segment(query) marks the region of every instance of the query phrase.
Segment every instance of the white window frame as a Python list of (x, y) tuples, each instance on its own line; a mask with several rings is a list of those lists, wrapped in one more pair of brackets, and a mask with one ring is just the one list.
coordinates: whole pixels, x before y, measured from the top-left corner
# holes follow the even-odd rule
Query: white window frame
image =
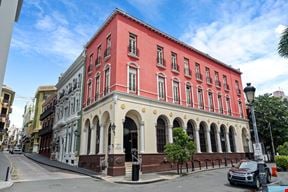
[(172, 84), (173, 101), (173, 103), (179, 104), (181, 103), (180, 94), (180, 83), (177, 79), (173, 79)]
[(129, 53), (134, 54), (132, 55), (137, 55), (137, 36), (135, 34), (131, 33), (129, 33)]
[[(203, 92), (203, 88), (202, 87), (198, 87), (197, 90), (198, 104), (198, 108), (201, 109), (200, 105), (201, 107), (200, 103), (201, 105), (201, 99), (202, 101), (203, 111), (205, 109), (204, 96)], [(201, 90), (201, 95), (199, 91), (199, 90)]]
[[(157, 90), (158, 100), (167, 101), (166, 88), (166, 77), (161, 75), (157, 75)], [(161, 82), (163, 86), (160, 86), (160, 84)], [(159, 88), (164, 87), (161, 89)], [(160, 96), (164, 95), (163, 96), (163, 97)]]
[[(207, 93), (208, 99), (208, 107), (210, 112), (216, 111), (215, 110), (215, 109), (213, 97), (213, 92), (210, 90), (209, 89)], [(211, 106), (213, 106), (213, 111), (211, 107)]]
[(163, 47), (157, 46), (157, 64), (158, 64), (162, 66), (164, 65), (164, 60)]
[[(111, 67), (109, 66), (108, 68), (107, 66), (104, 70), (104, 85), (103, 90), (104, 88), (103, 93), (103, 95), (106, 95), (110, 93), (110, 88), (111, 84), (110, 86), (111, 71)], [(108, 76), (107, 74), (108, 72)]]
[[(193, 98), (192, 89), (192, 85), (190, 83), (186, 83), (185, 87), (186, 99), (186, 105), (190, 107), (193, 107)], [(190, 102), (187, 101), (190, 99)], [(188, 88), (189, 86), (189, 90)]]
[[(137, 69), (133, 67), (129, 66), (128, 75), (128, 89), (130, 93), (137, 93)], [(131, 79), (132, 78), (134, 79)]]

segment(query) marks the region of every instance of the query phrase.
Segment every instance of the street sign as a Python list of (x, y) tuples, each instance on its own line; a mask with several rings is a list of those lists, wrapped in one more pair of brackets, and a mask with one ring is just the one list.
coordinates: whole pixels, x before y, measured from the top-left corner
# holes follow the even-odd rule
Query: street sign
[(255, 143), (254, 145), (253, 143), (254, 153), (254, 157), (257, 159), (256, 157), (258, 157), (258, 159), (262, 158), (261, 159), (263, 158), (262, 148), (260, 143)]

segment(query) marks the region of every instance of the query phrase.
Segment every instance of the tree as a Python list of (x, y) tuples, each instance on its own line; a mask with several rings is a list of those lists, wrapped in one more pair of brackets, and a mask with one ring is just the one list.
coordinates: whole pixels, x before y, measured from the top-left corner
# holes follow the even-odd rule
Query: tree
[(271, 140), (269, 128), (269, 123), (270, 123), (272, 135), (273, 135), (274, 145), (276, 149), (280, 145), (284, 143), (284, 142), (288, 140), (288, 105), (280, 98), (271, 96), (270, 94), (264, 94), (266, 95), (259, 96), (255, 98), (255, 104), (254, 102), (255, 110), (255, 114), (259, 136), (259, 137), (266, 147), (266, 149), (272, 150)]
[(288, 27), (287, 27), (282, 34), (281, 38), (279, 42), (278, 48), (278, 52), (280, 56), (288, 58)]
[(286, 142), (282, 145), (279, 145), (277, 148), (277, 153), (278, 151), (279, 155), (283, 155), (288, 156), (288, 142)]
[[(183, 174), (182, 173), (182, 168), (183, 164), (190, 160), (191, 160), (192, 156), (195, 152), (196, 150), (196, 146), (192, 139), (191, 139), (183, 129), (184, 128), (173, 128), (173, 143), (166, 144), (165, 147), (164, 153), (166, 154), (168, 160), (172, 162), (177, 164), (177, 173)], [(179, 170), (179, 164), (180, 166), (180, 173)]]

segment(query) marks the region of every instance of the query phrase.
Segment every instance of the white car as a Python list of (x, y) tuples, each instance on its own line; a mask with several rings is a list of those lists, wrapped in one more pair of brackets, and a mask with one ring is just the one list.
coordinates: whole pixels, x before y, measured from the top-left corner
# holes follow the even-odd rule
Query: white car
[(18, 148), (14, 148), (11, 153), (14, 154), (22, 154), (22, 149)]

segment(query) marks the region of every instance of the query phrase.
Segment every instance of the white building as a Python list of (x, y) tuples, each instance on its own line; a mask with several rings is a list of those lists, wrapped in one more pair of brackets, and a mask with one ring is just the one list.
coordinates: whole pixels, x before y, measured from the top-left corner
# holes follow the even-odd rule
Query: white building
[(18, 21), (19, 16), (23, 0), (0, 0), (0, 24), (1, 28), (0, 33), (0, 62), (0, 93), (1, 95), (2, 84), (3, 84), (6, 66), (7, 60), (10, 44), (12, 33), (14, 21)]
[(81, 116), (82, 90), (83, 75), (85, 56), (84, 51), (76, 60), (59, 79), (59, 80), (56, 86), (57, 88), (57, 103), (55, 113), (55, 119), (53, 129), (53, 141), (56, 145), (55, 158), (59, 161), (72, 165), (78, 165), (79, 142), (79, 137), (81, 121)]

